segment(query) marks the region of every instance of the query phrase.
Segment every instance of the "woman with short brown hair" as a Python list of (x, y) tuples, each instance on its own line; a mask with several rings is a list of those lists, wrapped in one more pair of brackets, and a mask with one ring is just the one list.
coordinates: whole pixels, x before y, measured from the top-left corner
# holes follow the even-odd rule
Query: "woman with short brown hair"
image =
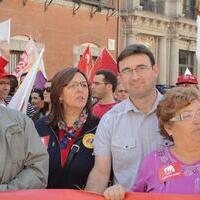
[(50, 95), (51, 99), (51, 109), (50, 114), (46, 117), (42, 118), (36, 123), (36, 127), (49, 152), (50, 160), (48, 188), (71, 188), (75, 189), (84, 187), (89, 173), (92, 168), (94, 163), (93, 148), (93, 142), (97, 125), (100, 119), (95, 118), (91, 113), (91, 96), (87, 79), (85, 75), (76, 68), (72, 67), (69, 67), (60, 71), (52, 78), (51, 93)]

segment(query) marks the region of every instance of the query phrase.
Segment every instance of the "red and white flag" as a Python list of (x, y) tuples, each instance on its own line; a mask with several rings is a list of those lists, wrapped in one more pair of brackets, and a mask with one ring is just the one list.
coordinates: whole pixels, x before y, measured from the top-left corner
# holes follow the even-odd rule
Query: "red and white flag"
[(79, 70), (85, 74), (86, 74), (87, 77), (89, 77), (90, 70), (91, 70), (93, 66), (93, 62), (92, 55), (90, 49), (90, 47), (88, 46), (82, 56), (79, 62), (78, 66)]
[(32, 89), (36, 78), (37, 73), (40, 67), (39, 66), (39, 65), (41, 62), (42, 57), (44, 52), (44, 48), (43, 48), (40, 53), (33, 65), (31, 66), (29, 71), (24, 80), (18, 89), (8, 105), (8, 107), (22, 112), (25, 113), (27, 108), (28, 102), (30, 95)]
[[(18, 63), (15, 68), (15, 75), (18, 77), (20, 77), (22, 73), (28, 72), (30, 69), (30, 68), (36, 60), (39, 55), (37, 48), (35, 44), (35, 43), (31, 37), (28, 41), (24, 51), (20, 57), (20, 59)], [(44, 75), (45, 79), (46, 78), (46, 74), (44, 66), (43, 58), (42, 57), (39, 64), (40, 68), (40, 69)]]
[(95, 63), (93, 68), (91, 69), (89, 77), (89, 81), (92, 82), (95, 75), (96, 71), (103, 70), (108, 70), (112, 72), (117, 75), (118, 75), (118, 70), (116, 61), (111, 54), (105, 47), (101, 52)]
[(189, 75), (193, 75), (192, 74), (190, 71), (188, 67), (187, 67), (184, 74), (185, 76)]

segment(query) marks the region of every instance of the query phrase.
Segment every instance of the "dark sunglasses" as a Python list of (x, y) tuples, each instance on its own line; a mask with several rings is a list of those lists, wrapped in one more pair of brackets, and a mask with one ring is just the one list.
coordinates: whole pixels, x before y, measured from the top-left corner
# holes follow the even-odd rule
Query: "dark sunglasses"
[(45, 90), (43, 91), (50, 92), (51, 92), (51, 87), (47, 87), (43, 89)]

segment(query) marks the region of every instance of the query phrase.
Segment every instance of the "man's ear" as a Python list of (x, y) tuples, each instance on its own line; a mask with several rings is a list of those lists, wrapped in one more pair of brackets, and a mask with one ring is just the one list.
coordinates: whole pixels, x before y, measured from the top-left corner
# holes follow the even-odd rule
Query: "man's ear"
[(159, 74), (159, 66), (156, 64), (153, 65), (153, 70), (157, 77)]
[(107, 85), (106, 83), (106, 87), (112, 90), (112, 84), (108, 83)]
[(119, 72), (118, 78), (120, 83), (122, 83), (122, 85), (126, 85), (124, 83), (124, 78), (122, 74), (120, 73)]

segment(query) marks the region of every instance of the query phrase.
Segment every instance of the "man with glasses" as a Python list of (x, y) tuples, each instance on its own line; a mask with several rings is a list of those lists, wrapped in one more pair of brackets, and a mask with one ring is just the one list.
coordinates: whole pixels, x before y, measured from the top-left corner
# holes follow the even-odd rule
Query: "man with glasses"
[(10, 88), (10, 81), (8, 75), (8, 74), (5, 70), (6, 65), (8, 64), (9, 50), (8, 43), (5, 41), (0, 41), (0, 51), (2, 55), (1, 57), (0, 55), (0, 104), (6, 106), (5, 97), (9, 94)]
[(100, 118), (117, 103), (114, 98), (114, 93), (117, 86), (117, 78), (115, 74), (110, 71), (106, 70), (101, 70), (96, 72), (91, 88), (92, 90), (92, 96), (97, 99), (98, 102), (94, 105), (92, 110), (93, 114), (94, 115)]
[(142, 45), (136, 44), (129, 46), (122, 51), (117, 60), (121, 83), (123, 84), (129, 95), (128, 99), (121, 102), (112, 109), (102, 118), (98, 127), (94, 144), (95, 164), (89, 176), (87, 183), (86, 190), (101, 193), (103, 193), (108, 184), (111, 170), (113, 170), (114, 176), (114, 183), (120, 184), (129, 191), (135, 180), (140, 163), (146, 154), (158, 148), (163, 143), (163, 139), (159, 133), (158, 123), (156, 115), (156, 108), (162, 96), (156, 89), (156, 81), (158, 76), (159, 70), (152, 53), (148, 48)]

